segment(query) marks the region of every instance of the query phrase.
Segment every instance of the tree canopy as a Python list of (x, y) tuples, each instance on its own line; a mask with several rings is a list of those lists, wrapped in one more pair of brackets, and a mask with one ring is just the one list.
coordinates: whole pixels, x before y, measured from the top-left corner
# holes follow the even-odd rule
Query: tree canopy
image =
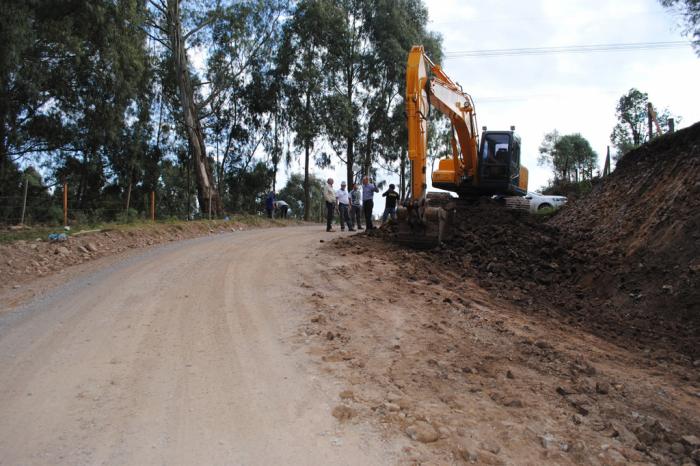
[(684, 34), (693, 38), (693, 45), (698, 55), (700, 55), (700, 0), (660, 0), (663, 6), (676, 12), (682, 17), (685, 27)]
[(597, 168), (598, 156), (586, 139), (578, 133), (561, 136), (556, 129), (545, 135), (539, 149), (540, 155), (538, 161), (539, 165), (551, 166), (554, 172), (555, 181), (576, 182), (593, 179), (593, 170)]
[[(648, 141), (653, 135), (649, 133), (648, 124), (648, 109), (649, 101), (648, 94), (633, 88), (620, 98), (616, 107), (616, 116), (618, 121), (610, 135), (610, 139), (617, 152), (618, 157)], [(668, 109), (663, 109), (661, 112), (657, 111), (656, 118), (661, 129), (665, 133), (669, 128), (669, 119), (673, 117)], [(676, 123), (681, 120), (676, 116)]]
[(442, 59), (440, 37), (427, 29), (428, 15), (422, 0), (298, 0), (90, 0), (6, 0), (0, 13), (0, 194), (4, 205), (1, 222), (17, 221), (18, 197), (30, 166), (42, 176), (41, 190), (48, 204), (59, 204), (63, 182), (68, 184), (70, 210), (81, 217), (110, 219), (129, 211), (148, 211), (147, 197), (152, 190), (158, 195), (158, 214), (188, 218), (213, 212), (258, 211), (260, 194), (274, 187), (279, 168), (301, 157), (305, 173), (303, 204), (292, 208), (298, 213), (313, 206), (314, 168), (343, 163), (349, 182), (380, 167), (404, 173), (406, 168), (403, 92), (406, 55), (413, 44), (423, 43), (434, 61)]

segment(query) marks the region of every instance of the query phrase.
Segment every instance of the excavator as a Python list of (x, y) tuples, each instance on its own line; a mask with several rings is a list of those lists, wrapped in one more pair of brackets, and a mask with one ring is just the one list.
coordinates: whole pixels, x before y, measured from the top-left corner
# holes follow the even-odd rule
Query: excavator
[[(481, 197), (497, 195), (510, 196), (521, 196), (527, 194), (528, 170), (520, 164), (520, 154), (521, 142), (513, 127), (506, 131), (487, 131), (485, 126), (479, 140), (475, 108), (471, 96), (449, 77), (440, 66), (432, 62), (425, 52), (423, 46), (417, 45), (410, 50), (407, 63), (405, 103), (408, 135), (408, 156), (410, 163), (410, 182), (408, 195), (398, 210), (398, 221), (397, 238), (399, 242), (418, 247), (433, 247), (450, 237), (456, 209)], [(432, 109), (436, 109), (449, 119), (452, 127), (451, 156), (439, 159), (438, 168), (432, 171), (432, 186), (455, 193), (459, 198), (453, 201), (452, 196), (431, 198), (427, 193), (426, 173), (428, 157), (427, 150), (429, 118)]]

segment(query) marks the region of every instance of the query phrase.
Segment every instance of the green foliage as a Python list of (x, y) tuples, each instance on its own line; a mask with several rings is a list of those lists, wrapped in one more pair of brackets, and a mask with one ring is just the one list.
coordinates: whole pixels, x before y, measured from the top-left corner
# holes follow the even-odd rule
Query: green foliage
[(549, 166), (553, 169), (555, 180), (567, 182), (576, 182), (593, 179), (593, 170), (597, 168), (598, 156), (587, 140), (578, 133), (562, 136), (555, 130), (550, 133), (546, 134), (539, 148), (540, 155), (538, 161), (539, 165)]
[[(218, 195), (228, 210), (254, 213), (260, 209), (263, 195), (273, 186), (278, 165), (303, 154), (306, 180), (295, 184), (305, 191), (294, 211), (316, 206), (319, 181), (311, 174), (314, 165), (329, 166), (335, 156), (347, 166), (348, 182), (380, 165), (390, 169), (407, 152), (403, 100), (406, 55), (413, 44), (423, 43), (433, 60), (441, 61), (440, 37), (427, 31), (428, 13), (421, 0), (304, 0), (289, 3), (283, 0), (221, 2), (217, 0), (6, 0), (0, 10), (0, 186), (0, 222), (9, 223), (19, 217), (25, 173), (30, 179), (26, 220), (45, 223), (62, 222), (62, 185), (67, 181), (70, 217), (73, 222), (130, 221), (147, 216), (149, 193), (155, 190), (157, 217), (189, 218), (206, 211), (199, 179), (201, 168), (212, 171)], [(183, 118), (182, 96), (167, 30), (169, 10), (180, 13), (185, 49), (203, 51), (186, 69), (199, 122), (205, 157), (197, 166), (194, 147)]]
[(576, 182), (555, 179), (550, 181), (548, 185), (541, 190), (542, 194), (549, 195), (553, 195), (566, 196), (570, 201), (583, 196), (590, 192), (595, 184), (600, 181), (601, 178), (595, 177), (594, 178)]
[[(304, 206), (304, 178), (303, 174), (293, 173), (290, 176), (284, 188), (278, 192), (277, 199), (283, 200), (289, 204), (291, 212), (289, 216), (299, 219), (303, 218)], [(310, 201), (309, 210), (311, 219), (319, 218), (322, 214), (321, 210), (324, 204), (322, 191), (324, 182), (312, 174), (309, 181), (310, 193)]]
[[(648, 112), (647, 107), (649, 103), (648, 94), (632, 88), (629, 92), (621, 97), (618, 102), (616, 109), (616, 115), (618, 122), (613, 129), (610, 139), (617, 152), (616, 159), (633, 149), (638, 147), (649, 140), (650, 136), (648, 128)], [(668, 120), (673, 117), (667, 108), (657, 113), (657, 120), (663, 132), (669, 131)], [(680, 118), (676, 117), (676, 123), (680, 122)]]
[(661, 0), (661, 4), (665, 7), (673, 10), (682, 17), (686, 28), (683, 33), (693, 38), (693, 45), (698, 55), (700, 55), (700, 0)]
[(231, 194), (230, 200), (226, 203), (226, 208), (230, 211), (237, 213), (247, 213), (254, 214), (264, 210), (264, 201), (271, 185), (273, 171), (264, 161), (258, 161), (251, 170), (243, 169), (239, 170), (235, 170), (229, 173), (226, 180)]

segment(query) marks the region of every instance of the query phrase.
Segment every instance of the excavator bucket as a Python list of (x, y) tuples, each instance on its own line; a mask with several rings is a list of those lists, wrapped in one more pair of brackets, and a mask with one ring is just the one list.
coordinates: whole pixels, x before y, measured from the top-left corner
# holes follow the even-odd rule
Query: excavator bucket
[(406, 206), (398, 208), (397, 217), (396, 241), (400, 244), (419, 249), (429, 249), (437, 246), (442, 242), (450, 238), (452, 233), (452, 226), (454, 219), (454, 209), (453, 205), (435, 206), (430, 206), (427, 199), (423, 199), (413, 202), (409, 202)]

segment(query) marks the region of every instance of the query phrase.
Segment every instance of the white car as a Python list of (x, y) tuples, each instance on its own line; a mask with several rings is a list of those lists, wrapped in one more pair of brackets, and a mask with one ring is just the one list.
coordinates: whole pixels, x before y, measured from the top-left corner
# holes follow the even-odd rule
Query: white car
[(529, 200), (530, 212), (536, 212), (547, 209), (560, 209), (567, 201), (567, 197), (563, 196), (549, 195), (544, 195), (532, 192), (528, 192), (524, 199)]

